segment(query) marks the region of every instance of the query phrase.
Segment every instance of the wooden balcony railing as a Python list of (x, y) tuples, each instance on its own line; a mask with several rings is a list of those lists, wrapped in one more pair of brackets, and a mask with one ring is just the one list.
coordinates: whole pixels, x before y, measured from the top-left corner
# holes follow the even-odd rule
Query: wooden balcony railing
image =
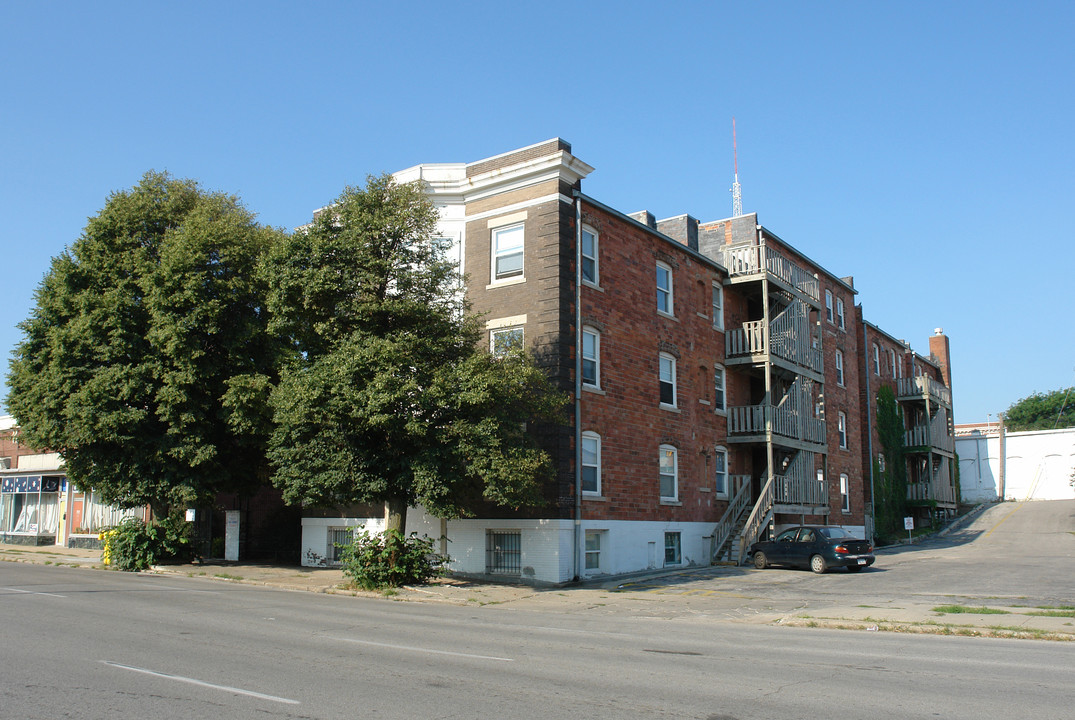
[(929, 397), (949, 406), (952, 401), (950, 389), (941, 383), (927, 376), (899, 378), (897, 385), (898, 399), (919, 398)]
[(789, 260), (776, 250), (763, 244), (732, 247), (721, 248), (721, 263), (728, 269), (731, 278), (759, 274), (764, 271), (779, 279), (784, 283), (816, 301), (820, 299), (820, 290), (818, 278), (813, 274)]
[(946, 416), (943, 411), (938, 413), (928, 425), (920, 425), (912, 427), (905, 432), (905, 447), (929, 447), (954, 453), (954, 438), (950, 435)]
[(739, 553), (738, 564), (742, 564), (748, 549), (758, 538), (772, 516), (774, 497), (774, 485), (771, 475), (762, 489), (742, 532)]
[(732, 495), (729, 505), (715, 529), (713, 539), (713, 555), (721, 554), (726, 543), (736, 529), (743, 514), (750, 505), (751, 489), (751, 479), (749, 475), (730, 476)]
[(819, 373), (823, 372), (823, 357), (821, 351), (814, 346), (808, 323), (797, 313), (790, 314), (786, 311), (770, 322), (768, 329), (763, 320), (745, 322), (741, 328), (732, 329), (726, 333), (726, 356), (730, 358), (759, 355), (770, 353), (796, 364)]
[(826, 422), (818, 418), (803, 416), (796, 411), (766, 404), (748, 406), (733, 406), (728, 409), (728, 437), (766, 434), (770, 429), (773, 434), (788, 438), (819, 444), (826, 444)]
[(776, 504), (783, 504), (813, 506), (827, 506), (827, 490), (824, 483), (819, 481), (816, 477), (802, 477), (794, 478), (786, 476), (776, 476), (774, 486), (774, 499)]
[(954, 488), (950, 483), (949, 479), (945, 477), (928, 482), (908, 483), (907, 488), (907, 499), (911, 501), (935, 501), (939, 503), (954, 505), (956, 501)]

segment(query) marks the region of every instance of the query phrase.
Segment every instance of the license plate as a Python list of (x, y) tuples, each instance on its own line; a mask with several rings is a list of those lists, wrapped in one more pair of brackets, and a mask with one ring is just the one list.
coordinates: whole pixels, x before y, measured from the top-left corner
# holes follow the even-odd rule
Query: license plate
[(860, 565), (864, 565), (866, 564), (866, 560), (864, 559), (860, 559), (856, 562)]

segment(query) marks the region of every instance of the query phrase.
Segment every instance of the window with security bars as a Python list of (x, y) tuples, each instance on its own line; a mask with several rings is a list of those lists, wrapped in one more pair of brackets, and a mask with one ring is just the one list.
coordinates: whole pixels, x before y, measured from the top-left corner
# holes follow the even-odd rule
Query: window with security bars
[(521, 533), (517, 531), (495, 531), (489, 530), (486, 535), (486, 572), (490, 574), (503, 574), (518, 575), (521, 571)]
[(348, 527), (328, 527), (327, 539), (326, 559), (329, 564), (338, 565), (342, 563), (342, 558), (343, 548), (339, 547), (341, 545), (349, 545), (353, 543), (354, 537), (354, 532), (352, 528)]

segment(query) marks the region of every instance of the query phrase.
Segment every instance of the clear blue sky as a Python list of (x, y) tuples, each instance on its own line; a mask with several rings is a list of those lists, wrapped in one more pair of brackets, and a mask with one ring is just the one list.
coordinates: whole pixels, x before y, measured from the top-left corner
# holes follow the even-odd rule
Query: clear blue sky
[(662, 218), (688, 212), (704, 221), (730, 215), (731, 117), (736, 116), (744, 210), (837, 275), (853, 275), (869, 320), (924, 353), (935, 326), (951, 336), (957, 422), (982, 421), (1024, 396), (1075, 384), (1075, 331), (1072, 327), (1073, 227), (1071, 216), (1075, 186), (1075, 11), (1069, 2), (752, 3), (710, 2), (357, 3), (345, 2), (0, 2), (0, 229), (3, 265), (0, 353), (9, 356), (50, 259), (74, 242), (111, 191), (133, 186), (149, 168), (197, 179), (208, 189), (237, 193), (265, 224), (292, 228), (366, 174), (399, 170), (423, 162), (467, 162), (560, 135), (596, 170), (584, 183), (586, 193), (626, 213), (647, 209)]

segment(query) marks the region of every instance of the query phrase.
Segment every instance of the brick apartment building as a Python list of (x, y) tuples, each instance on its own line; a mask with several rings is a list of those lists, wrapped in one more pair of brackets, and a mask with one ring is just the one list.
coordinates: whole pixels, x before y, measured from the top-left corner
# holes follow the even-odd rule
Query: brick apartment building
[[(852, 279), (836, 276), (759, 224), (755, 213), (703, 224), (688, 215), (657, 221), (648, 211), (627, 215), (582, 194), (582, 180), (594, 169), (572, 155), (569, 143), (556, 139), (472, 163), (420, 165), (396, 174), (398, 181), (422, 180), (441, 215), (439, 233), (450, 239), (474, 309), (485, 317), (490, 351), (521, 341), (557, 385), (575, 398), (570, 424), (534, 430), (555, 461), (556, 479), (548, 489), (546, 506), (519, 513), (494, 508), (476, 518), (442, 521), (416, 509), (408, 514), (408, 530), (446, 537), (453, 571), (552, 584), (582, 577), (740, 560), (747, 545), (760, 535), (802, 521), (843, 526), (857, 533), (871, 533), (872, 409), (878, 383), (870, 384), (870, 348), (898, 353), (906, 378), (892, 377), (912, 429), (930, 433), (912, 448), (925, 460), (913, 491), (935, 500), (940, 485), (951, 488), (951, 458), (937, 418), (951, 418), (948, 368), (947, 337), (936, 335), (929, 348), (939, 359), (923, 358), (862, 319)], [(303, 517), (302, 552), (305, 564), (332, 562), (334, 544), (359, 524), (376, 531), (384, 519), (320, 510)]]

